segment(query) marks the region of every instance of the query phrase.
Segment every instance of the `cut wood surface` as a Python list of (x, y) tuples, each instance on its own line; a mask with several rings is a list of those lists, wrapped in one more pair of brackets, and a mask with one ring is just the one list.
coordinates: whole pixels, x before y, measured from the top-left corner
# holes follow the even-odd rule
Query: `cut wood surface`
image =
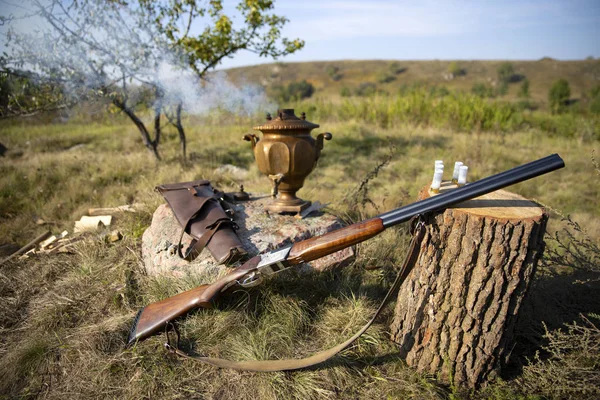
[[(463, 202), (452, 208), (456, 212), (465, 212), (475, 216), (492, 217), (498, 219), (540, 219), (545, 211), (537, 204), (517, 194), (504, 190), (499, 190), (473, 199)], [(449, 182), (444, 182), (440, 189), (440, 194), (453, 189), (457, 186)], [(424, 188), (419, 195), (419, 199), (424, 199), (434, 195), (428, 188)]]
[[(510, 351), (513, 341), (513, 333), (520, 305), (529, 287), (538, 260), (542, 253), (547, 214), (535, 203), (508, 191), (500, 190), (463, 203), (427, 218), (426, 229), (417, 264), (400, 290), (391, 329), (392, 339), (400, 345), (400, 352), (408, 364), (420, 371), (438, 375), (444, 381), (473, 388), (485, 381)], [(426, 187), (418, 196), (422, 199), (431, 195)], [(445, 182), (441, 191), (450, 190), (455, 186)]]
[(96, 230), (101, 225), (107, 227), (111, 225), (112, 220), (112, 216), (108, 215), (104, 215), (100, 216), (82, 216), (80, 220), (75, 222), (75, 226), (74, 231), (76, 233), (82, 232), (90, 230)]

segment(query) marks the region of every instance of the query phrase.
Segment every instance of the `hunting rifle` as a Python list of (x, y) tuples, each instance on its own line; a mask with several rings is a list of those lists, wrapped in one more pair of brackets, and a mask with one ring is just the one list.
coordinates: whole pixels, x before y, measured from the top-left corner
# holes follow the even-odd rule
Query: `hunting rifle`
[(320, 258), (361, 242), (377, 235), (387, 228), (407, 221), (414, 217), (442, 210), (459, 203), (564, 167), (564, 162), (557, 153), (549, 156), (440, 194), (382, 214), (376, 217), (341, 228), (337, 230), (253, 257), (214, 283), (202, 285), (193, 289), (151, 304), (141, 309), (136, 316), (128, 338), (129, 345), (165, 330), (172, 321), (196, 308), (212, 308), (215, 301), (221, 294), (233, 287), (252, 287), (260, 284), (265, 276), (269, 276), (293, 266)]

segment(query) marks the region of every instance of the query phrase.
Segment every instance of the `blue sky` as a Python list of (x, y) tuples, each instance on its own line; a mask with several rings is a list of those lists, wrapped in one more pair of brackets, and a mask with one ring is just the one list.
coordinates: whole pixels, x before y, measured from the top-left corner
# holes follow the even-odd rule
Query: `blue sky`
[[(415, 0), (411, 1), (307, 0), (302, 1), (278, 0), (275, 4), (275, 13), (286, 16), (290, 21), (282, 31), (285, 37), (305, 39), (305, 48), (296, 54), (283, 58), (282, 61), (303, 61), (349, 59), (517, 59), (521, 60), (536, 59), (546, 56), (564, 60), (571, 59), (583, 59), (589, 56), (600, 57), (600, 0), (496, 1)], [(236, 54), (235, 58), (225, 61), (220, 68), (270, 62), (248, 52)]]
[[(281, 59), (287, 62), (350, 59), (446, 60), (457, 59), (491, 59), (534, 60), (546, 56), (562, 60), (583, 59), (589, 56), (600, 58), (600, 0), (509, 0), (501, 1), (439, 0), (409, 1), (374, 0), (276, 0), (274, 13), (285, 16), (290, 20), (282, 32), (284, 37), (305, 39), (305, 48), (295, 54)], [(238, 52), (234, 58), (225, 60), (218, 68), (223, 68), (273, 62), (249, 52)], [(22, 9), (18, 0), (0, 0), (0, 14), (19, 14)], [(18, 21), (20, 28), (26, 30), (35, 28), (31, 21)], [(224, 0), (226, 10), (234, 10), (238, 0)]]

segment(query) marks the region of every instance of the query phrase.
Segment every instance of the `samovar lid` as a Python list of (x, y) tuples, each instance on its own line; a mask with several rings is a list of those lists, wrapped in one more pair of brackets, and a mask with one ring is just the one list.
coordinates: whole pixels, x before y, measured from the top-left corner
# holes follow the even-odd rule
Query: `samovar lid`
[(319, 127), (319, 125), (305, 120), (305, 113), (302, 113), (302, 118), (298, 118), (294, 113), (294, 109), (279, 109), (276, 118), (272, 118), (270, 114), (267, 114), (267, 121), (265, 124), (253, 127), (254, 130), (259, 130), (263, 132), (268, 131), (297, 130), (311, 130)]

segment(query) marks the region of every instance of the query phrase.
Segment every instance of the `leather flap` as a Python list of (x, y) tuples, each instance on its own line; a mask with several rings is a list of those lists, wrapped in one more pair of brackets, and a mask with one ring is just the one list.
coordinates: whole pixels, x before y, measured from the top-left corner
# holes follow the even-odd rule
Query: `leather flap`
[[(160, 185), (155, 188), (163, 195), (184, 231), (194, 238), (184, 258), (188, 259), (188, 255), (192, 255), (191, 251), (195, 248), (197, 254), (206, 246), (216, 260), (220, 263), (229, 261), (233, 262), (236, 257), (246, 254), (240, 241), (232, 228), (236, 226), (222, 206), (220, 200), (224, 193), (214, 190), (209, 181), (205, 180), (197, 180), (195, 181)], [(213, 224), (219, 223), (218, 227)]]
[(210, 186), (210, 182), (207, 180), (195, 180), (195, 181), (166, 184), (162, 184), (155, 187), (155, 189), (162, 193), (163, 192), (167, 191), (185, 189), (187, 190), (194, 187), (201, 186)]

